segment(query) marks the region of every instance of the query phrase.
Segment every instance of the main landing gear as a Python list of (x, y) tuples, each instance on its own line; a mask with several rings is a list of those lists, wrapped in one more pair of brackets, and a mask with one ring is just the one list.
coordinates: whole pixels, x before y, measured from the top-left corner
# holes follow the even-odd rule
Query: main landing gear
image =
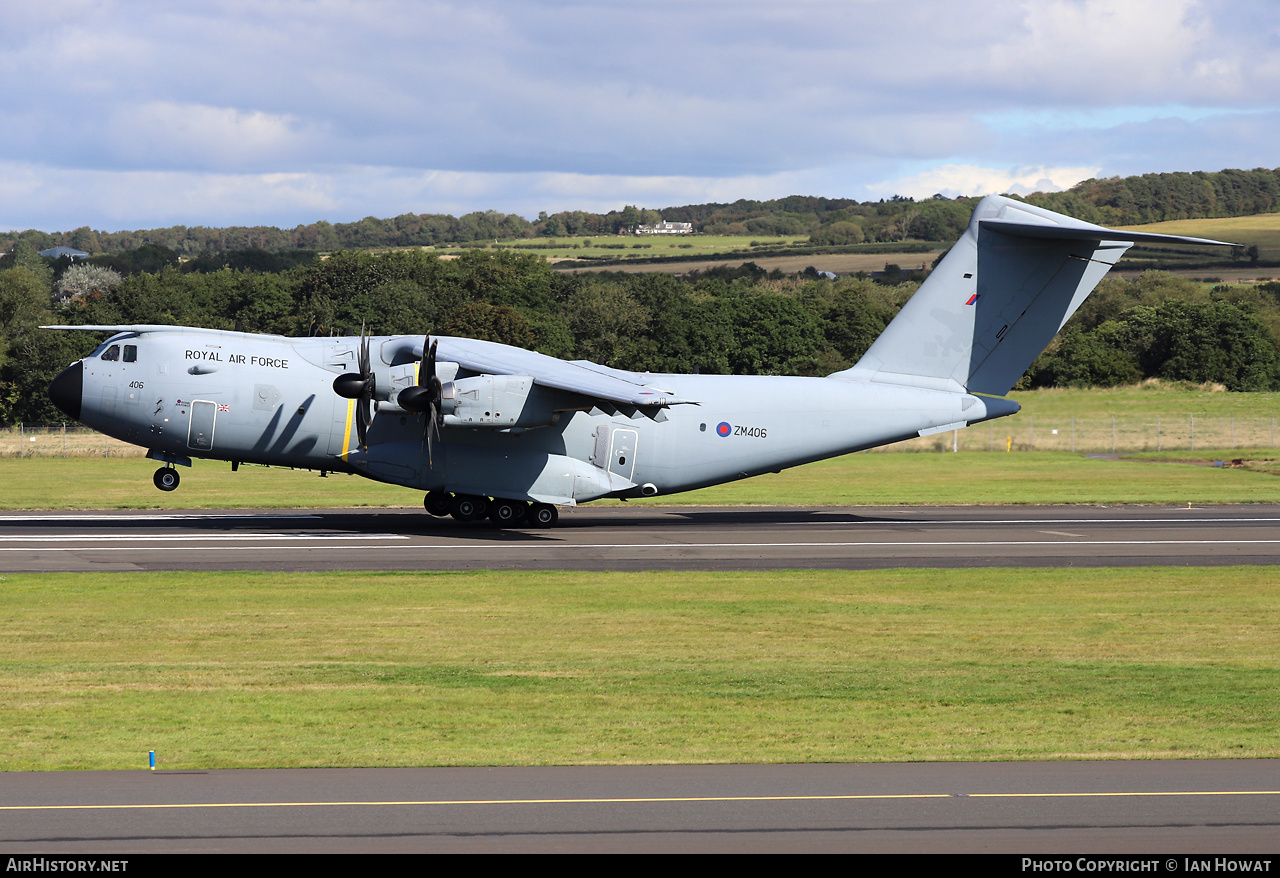
[(156, 470), (153, 476), (153, 481), (156, 487), (161, 490), (166, 492), (170, 492), (174, 490), (179, 486), (180, 480), (180, 476), (177, 470), (171, 466), (166, 466)]
[(487, 518), (496, 528), (522, 526), (540, 528), (550, 528), (558, 522), (558, 511), (555, 506), (541, 503), (529, 504), (523, 501), (462, 494), (452, 494), (442, 491), (432, 491), (424, 497), (424, 507), (428, 513), (438, 517), (449, 516), (461, 522), (473, 522)]

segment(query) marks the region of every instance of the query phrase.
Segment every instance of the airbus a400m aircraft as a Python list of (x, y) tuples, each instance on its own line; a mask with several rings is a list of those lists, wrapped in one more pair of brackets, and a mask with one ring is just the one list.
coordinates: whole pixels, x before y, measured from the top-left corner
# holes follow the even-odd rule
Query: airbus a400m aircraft
[(1111, 230), (995, 195), (979, 203), (965, 233), (855, 367), (821, 378), (631, 373), (586, 362), (569, 362), (498, 343), (447, 337), (294, 338), (162, 325), (48, 327), (115, 332), (89, 356), (62, 371), (48, 388), (53, 401), (72, 418), (114, 437), (148, 448), (148, 456), (165, 464), (154, 475), (156, 487), (169, 492), (180, 483), (175, 465), (190, 466), (193, 458), (348, 472), (426, 492), (426, 511), (466, 521), (488, 517), (497, 525), (551, 526), (558, 508), (604, 497), (643, 497), (687, 491), (1013, 414), (1020, 408), (1005, 394), (1133, 242), (1224, 243), (1200, 239)]

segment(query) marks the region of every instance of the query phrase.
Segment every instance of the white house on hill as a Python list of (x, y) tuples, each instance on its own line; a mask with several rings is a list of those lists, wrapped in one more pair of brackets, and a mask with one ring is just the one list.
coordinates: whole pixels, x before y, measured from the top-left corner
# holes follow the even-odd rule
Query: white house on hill
[(635, 230), (635, 234), (689, 234), (693, 232), (693, 227), (692, 223), (669, 222), (661, 221), (659, 223), (651, 225), (638, 225)]

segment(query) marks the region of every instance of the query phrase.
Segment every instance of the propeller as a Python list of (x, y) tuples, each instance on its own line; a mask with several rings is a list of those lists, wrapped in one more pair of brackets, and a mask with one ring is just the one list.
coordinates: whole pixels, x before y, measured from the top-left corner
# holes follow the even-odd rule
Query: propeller
[(438, 340), (427, 345), (424, 338), (423, 354), (418, 374), (418, 384), (401, 391), (397, 398), (397, 404), (407, 411), (428, 413), (424, 425), (424, 440), (427, 446), (429, 466), (432, 458), (431, 449), (433, 436), (438, 438), (442, 384), (437, 374), (436, 363)]
[(370, 365), (369, 342), (362, 326), (358, 366), (359, 372), (344, 373), (333, 380), (333, 389), (336, 394), (344, 398), (357, 400), (356, 411), (357, 432), (360, 450), (366, 450), (367, 429), (372, 416), (370, 411), (376, 387), (376, 377)]

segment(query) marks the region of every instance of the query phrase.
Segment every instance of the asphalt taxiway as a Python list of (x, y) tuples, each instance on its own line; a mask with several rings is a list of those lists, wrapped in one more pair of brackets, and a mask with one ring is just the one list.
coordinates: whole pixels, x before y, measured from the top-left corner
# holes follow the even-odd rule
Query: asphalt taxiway
[(902, 567), (1097, 566), (1158, 565), (1268, 565), (1280, 563), (1280, 506), (1211, 507), (719, 508), (656, 507), (584, 508), (565, 511), (554, 529), (502, 529), (433, 518), (417, 510), (336, 510), (187, 512), (12, 513), (0, 515), (0, 572), (242, 569), (276, 571), (530, 569), (611, 570), (684, 569), (865, 569)]
[[(1206, 761), (873, 764), (282, 770), (12, 773), (0, 785), (0, 852), (12, 853), (259, 852), (920, 852), (924, 851), (1101, 854), (1271, 854), (1280, 835), (1280, 761)], [(1182, 861), (1161, 860), (1153, 871), (1186, 871)]]

